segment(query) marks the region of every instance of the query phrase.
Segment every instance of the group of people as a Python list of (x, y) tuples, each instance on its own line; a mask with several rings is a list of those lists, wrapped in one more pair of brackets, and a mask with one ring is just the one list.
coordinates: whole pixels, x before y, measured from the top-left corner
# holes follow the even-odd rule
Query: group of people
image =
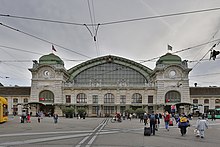
[[(27, 123), (31, 123), (31, 114), (24, 112), (22, 112), (22, 114), (20, 118), (22, 124), (23, 123), (26, 121)], [(42, 118), (43, 120), (43, 113), (41, 112), (37, 112), (36, 115), (38, 119), (37, 118), (38, 122), (39, 124), (41, 121)], [(58, 123), (58, 114), (54, 113), (53, 115), (54, 123)]]
[[(160, 122), (160, 119), (164, 119), (165, 127), (166, 130), (169, 131), (169, 127), (173, 122), (172, 115), (167, 112), (167, 111), (161, 116), (158, 114), (157, 113), (155, 114), (153, 110), (151, 114), (146, 114), (145, 112), (143, 116), (144, 124), (144, 125), (148, 124), (149, 121), (150, 125), (151, 134), (154, 135), (155, 135), (155, 131), (158, 131)], [(190, 126), (189, 117), (184, 114), (186, 113), (181, 113), (183, 114), (177, 115), (180, 117), (176, 118), (176, 122), (178, 125), (178, 127), (180, 130), (181, 135), (184, 136), (187, 132), (187, 127), (189, 127)], [(204, 133), (207, 128), (208, 130), (208, 124), (206, 119), (204, 118), (206, 117), (199, 117), (196, 123), (195, 132), (196, 132), (196, 136), (199, 137), (204, 138)]]

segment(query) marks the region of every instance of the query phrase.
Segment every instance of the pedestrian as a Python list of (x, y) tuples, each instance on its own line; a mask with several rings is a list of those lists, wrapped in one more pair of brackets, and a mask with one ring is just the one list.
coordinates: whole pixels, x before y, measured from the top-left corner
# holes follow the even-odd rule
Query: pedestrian
[(58, 114), (54, 113), (53, 117), (54, 119), (54, 120), (55, 125), (58, 121)]
[(169, 126), (170, 118), (170, 114), (166, 111), (164, 116), (165, 128), (168, 132), (169, 130)]
[(215, 114), (214, 110), (211, 114), (211, 117), (212, 121), (215, 120)]
[(31, 123), (31, 119), (30, 121), (31, 118), (31, 115), (29, 113), (27, 116), (27, 123)]
[(148, 117), (147, 113), (144, 113), (143, 118), (145, 127), (147, 125), (145, 124), (149, 124), (147, 123)]
[(159, 129), (160, 121), (159, 114), (156, 113), (155, 115), (156, 117), (156, 121), (155, 130), (158, 131)]
[(206, 121), (205, 117), (199, 117), (199, 119), (198, 119), (196, 124), (196, 128), (199, 132), (199, 136), (197, 137), (201, 136), (199, 137), (204, 138), (206, 128), (207, 130), (208, 128), (207, 119)]
[(155, 135), (155, 131), (156, 119), (156, 114), (155, 116), (154, 111), (152, 111), (152, 112), (149, 116), (150, 124), (151, 134)]
[(141, 113), (139, 117), (140, 119), (140, 123), (143, 123), (143, 118), (144, 114)]
[(177, 121), (178, 121), (178, 126), (180, 129), (181, 134), (182, 136), (186, 134), (187, 130), (187, 128), (189, 125), (189, 121), (186, 116), (184, 112), (179, 118)]

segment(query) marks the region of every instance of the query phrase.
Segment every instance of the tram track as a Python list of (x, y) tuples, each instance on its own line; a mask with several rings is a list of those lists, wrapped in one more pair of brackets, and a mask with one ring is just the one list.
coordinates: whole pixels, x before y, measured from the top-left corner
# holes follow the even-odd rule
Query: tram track
[(84, 146), (86, 147), (90, 147), (95, 140), (96, 138), (107, 124), (109, 120), (110, 119), (104, 119), (94, 130), (85, 137), (76, 145), (76, 147), (80, 147)]

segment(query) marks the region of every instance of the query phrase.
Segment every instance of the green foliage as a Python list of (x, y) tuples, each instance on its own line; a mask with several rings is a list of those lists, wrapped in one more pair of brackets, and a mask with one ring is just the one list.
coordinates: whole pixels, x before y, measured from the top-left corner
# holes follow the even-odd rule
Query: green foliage
[(73, 114), (75, 110), (73, 109), (75, 108), (70, 107), (66, 107), (62, 109), (62, 112), (65, 114), (69, 114), (67, 115), (72, 114)]
[(131, 108), (127, 109), (124, 111), (129, 114), (134, 113), (134, 110)]
[(84, 108), (78, 108), (77, 111), (79, 115), (82, 115), (86, 113), (86, 109)]
[(146, 111), (142, 108), (137, 108), (135, 111), (135, 112), (137, 115), (138, 116), (139, 116), (145, 113)]

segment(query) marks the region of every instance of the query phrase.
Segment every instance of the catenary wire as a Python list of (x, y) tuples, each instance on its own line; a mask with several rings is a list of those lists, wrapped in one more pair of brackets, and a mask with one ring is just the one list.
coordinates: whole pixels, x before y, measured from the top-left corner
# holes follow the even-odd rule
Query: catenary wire
[[(168, 14), (160, 15), (145, 17), (130, 19), (120, 20), (116, 21), (106, 22), (100, 23), (100, 25), (107, 25), (123, 23), (137, 21), (152, 19), (167, 17), (183, 15), (199, 13), (205, 12), (214, 11), (220, 10), (220, 7), (216, 7), (216, 8), (203, 9), (199, 10), (189, 11), (176, 13), (172, 13)], [(0, 13), (0, 17), (5, 17), (21, 19), (31, 20), (35, 21), (39, 21), (55, 23), (67, 24), (71, 25), (84, 26), (85, 23), (79, 23), (63, 21), (55, 20), (45, 19), (41, 18), (37, 18), (21, 16), (5, 14)], [(96, 26), (99, 24), (87, 24), (87, 26)]]
[(1, 26), (8, 28), (15, 31), (19, 32), (28, 36), (42, 41), (47, 43), (52, 44), (59, 47), (63, 49), (74, 53), (87, 58), (92, 58), (88, 56), (72, 50), (67, 48), (60, 45), (47, 40), (41, 38), (31, 34), (25, 32), (10, 26), (2, 23), (0, 23)]

